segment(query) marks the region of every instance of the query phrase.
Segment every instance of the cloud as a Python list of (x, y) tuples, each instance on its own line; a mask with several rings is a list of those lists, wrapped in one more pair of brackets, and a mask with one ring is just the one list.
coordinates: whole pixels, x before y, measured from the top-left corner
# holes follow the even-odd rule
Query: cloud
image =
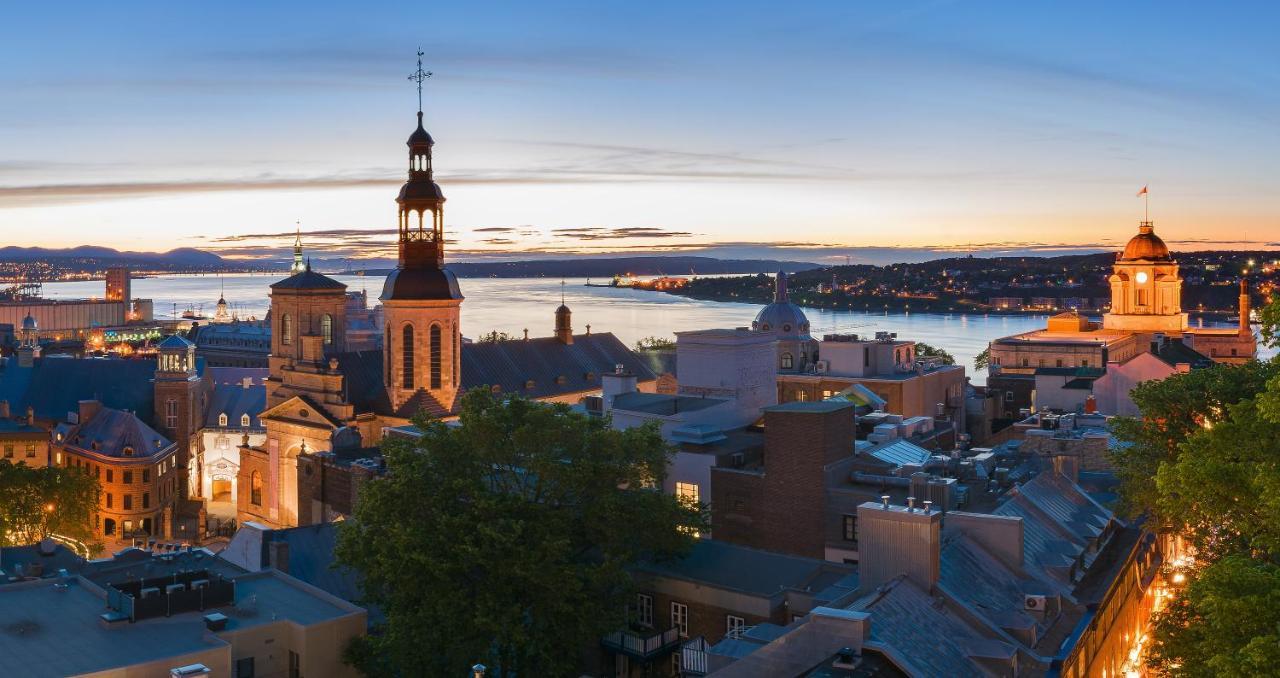
[(579, 227), (577, 228), (558, 228), (552, 229), (553, 236), (560, 238), (572, 238), (580, 240), (609, 240), (616, 239), (688, 237), (695, 234), (682, 231), (671, 231), (655, 227), (620, 227), (616, 228), (594, 227)]
[(469, 229), (474, 233), (507, 233), (516, 231), (517, 229), (513, 227), (483, 227), (479, 228)]

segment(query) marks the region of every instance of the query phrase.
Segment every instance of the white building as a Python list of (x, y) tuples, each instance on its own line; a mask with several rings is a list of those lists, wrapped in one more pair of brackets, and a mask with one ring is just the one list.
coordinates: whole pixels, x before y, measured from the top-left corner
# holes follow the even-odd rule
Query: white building
[(258, 421), (258, 414), (265, 410), (266, 395), (265, 378), (268, 370), (255, 368), (211, 368), (207, 371), (212, 375), (204, 424), (199, 433), (200, 459), (198, 466), (200, 479), (200, 496), (207, 500), (207, 511), (210, 516), (226, 519), (236, 517), (237, 477), (240, 464), (239, 446), (244, 444), (246, 436), (250, 445), (262, 444), (266, 438), (265, 427)]

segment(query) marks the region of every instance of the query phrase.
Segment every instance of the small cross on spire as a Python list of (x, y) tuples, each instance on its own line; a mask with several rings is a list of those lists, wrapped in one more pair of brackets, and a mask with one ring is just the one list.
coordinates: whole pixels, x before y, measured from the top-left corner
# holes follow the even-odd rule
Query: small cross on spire
[(433, 72), (423, 70), (422, 58), (425, 54), (420, 48), (417, 52), (417, 70), (408, 77), (409, 81), (414, 81), (417, 85), (419, 109), (420, 114), (422, 111), (422, 85), (423, 81), (431, 77)]

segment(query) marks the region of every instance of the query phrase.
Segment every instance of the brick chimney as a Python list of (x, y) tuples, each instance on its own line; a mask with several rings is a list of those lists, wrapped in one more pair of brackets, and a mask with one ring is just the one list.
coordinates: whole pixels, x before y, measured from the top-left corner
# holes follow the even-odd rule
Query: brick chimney
[(97, 400), (82, 400), (78, 402), (78, 423), (82, 425), (90, 421), (102, 408), (101, 402)]
[(5, 400), (0, 400), (0, 419), (9, 419), (11, 415), (10, 414), (10, 407), (9, 402), (6, 398)]
[(940, 531), (943, 513), (926, 504), (918, 505), (914, 498), (909, 498), (907, 507), (889, 504), (887, 497), (881, 503), (867, 502), (860, 505), (857, 510), (860, 563), (860, 578), (859, 587), (862, 592), (869, 592), (898, 576), (904, 574), (925, 591), (931, 591), (940, 577)]
[(763, 548), (824, 560), (826, 545), (826, 466), (852, 455), (855, 438), (854, 407), (852, 403), (820, 402), (794, 402), (765, 408), (765, 427), (762, 532), (760, 542)]

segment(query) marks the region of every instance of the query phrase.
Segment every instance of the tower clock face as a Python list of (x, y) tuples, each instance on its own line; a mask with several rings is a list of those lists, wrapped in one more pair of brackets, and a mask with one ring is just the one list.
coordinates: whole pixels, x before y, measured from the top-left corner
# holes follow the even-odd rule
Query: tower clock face
[(1148, 281), (1148, 276), (1146, 272), (1140, 272), (1136, 274), (1136, 279), (1139, 284), (1144, 284)]

